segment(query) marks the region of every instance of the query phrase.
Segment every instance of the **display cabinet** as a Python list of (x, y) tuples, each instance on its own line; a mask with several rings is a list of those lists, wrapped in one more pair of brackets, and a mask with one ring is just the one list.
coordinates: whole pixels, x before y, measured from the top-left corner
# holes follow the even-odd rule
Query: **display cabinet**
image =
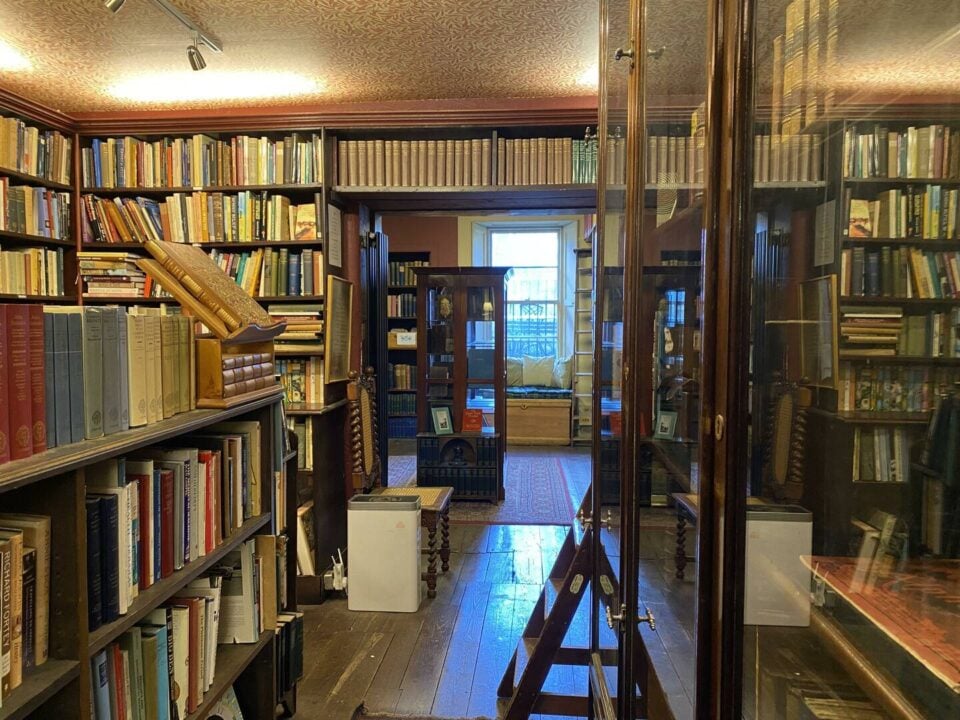
[(504, 499), (503, 468), (506, 426), (505, 379), (505, 282), (509, 268), (478, 267), (474, 268), (417, 268), (417, 476), (419, 486), (454, 486), (454, 498), (499, 501)]

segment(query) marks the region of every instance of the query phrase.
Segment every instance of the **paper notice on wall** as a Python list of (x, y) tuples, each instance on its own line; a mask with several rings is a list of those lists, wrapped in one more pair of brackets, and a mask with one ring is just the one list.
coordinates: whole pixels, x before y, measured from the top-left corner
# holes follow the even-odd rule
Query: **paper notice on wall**
[(333, 266), (338, 268), (342, 268), (342, 215), (340, 209), (328, 203), (328, 231), (329, 237), (327, 253), (328, 262)]
[(815, 250), (814, 265), (819, 266), (831, 264), (835, 261), (836, 201), (832, 200), (817, 206), (815, 221)]

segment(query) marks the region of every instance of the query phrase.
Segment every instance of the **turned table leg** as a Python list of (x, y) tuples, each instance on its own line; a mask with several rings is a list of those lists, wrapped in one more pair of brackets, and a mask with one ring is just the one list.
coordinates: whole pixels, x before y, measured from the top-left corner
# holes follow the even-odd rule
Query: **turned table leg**
[(677, 510), (675, 563), (676, 569), (675, 575), (677, 579), (684, 580), (684, 570), (687, 561), (685, 547), (686, 519), (683, 509), (678, 506)]
[(450, 552), (449, 531), (449, 505), (440, 515), (441, 539), (440, 552), (442, 573), (449, 571)]
[(438, 554), (437, 541), (437, 517), (435, 516), (429, 521), (428, 528), (428, 567), (426, 573), (426, 578), (428, 590), (427, 594), (428, 598), (436, 598), (437, 566), (437, 558)]

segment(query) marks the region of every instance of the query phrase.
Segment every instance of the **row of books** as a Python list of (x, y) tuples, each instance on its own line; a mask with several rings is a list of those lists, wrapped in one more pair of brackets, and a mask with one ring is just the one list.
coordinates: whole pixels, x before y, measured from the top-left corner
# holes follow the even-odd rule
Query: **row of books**
[(848, 362), (840, 362), (838, 377), (838, 410), (844, 412), (864, 411), (869, 412), (928, 412), (933, 409), (937, 397), (948, 389), (960, 376), (957, 372), (946, 368), (885, 367), (879, 368)]
[(121, 297), (130, 298), (171, 297), (162, 287), (136, 265), (141, 256), (133, 253), (81, 251), (77, 253), (78, 273), (83, 282), (84, 296), (93, 299), (100, 298)]
[(28, 125), (19, 119), (0, 116), (0, 168), (32, 175), (58, 183), (69, 184), (72, 170), (72, 139), (56, 131), (44, 130)]
[(847, 236), (851, 238), (876, 237), (888, 238), (955, 239), (959, 238), (957, 218), (960, 205), (960, 189), (949, 190), (938, 185), (908, 186), (905, 190), (893, 189), (878, 193), (874, 200), (849, 197), (847, 204), (848, 212)]
[(298, 470), (312, 470), (314, 466), (314, 455), (313, 451), (314, 437), (314, 425), (313, 416), (307, 416), (301, 417), (287, 417), (287, 428), (292, 430), (297, 438), (298, 444), (298, 451), (297, 462)]
[(387, 396), (387, 411), (388, 415), (407, 415), (416, 413), (416, 395), (412, 393), (394, 393)]
[(446, 187), (540, 185), (595, 182), (596, 173), (596, 137), (579, 140), (568, 138), (535, 138), (509, 139), (498, 137), (494, 133), (492, 137), (455, 140), (347, 140), (338, 142), (338, 183), (343, 186), (408, 187)]
[[(754, 135), (754, 182), (817, 182), (823, 180), (822, 167), (822, 137), (816, 134), (805, 133), (797, 135)], [(696, 156), (699, 161), (702, 157), (702, 151)], [(702, 174), (698, 165), (698, 173)]]
[(960, 298), (960, 254), (956, 251), (924, 251), (915, 247), (894, 248), (886, 246), (876, 249), (857, 247), (844, 249), (841, 254), (841, 267), (840, 282), (842, 295), (854, 297), (876, 297), (932, 299)]
[(44, 664), (48, 660), (51, 538), (51, 518), (47, 516), (7, 512), (0, 515), (0, 707), (4, 698), (22, 684), (24, 671)]
[(302, 359), (279, 359), (277, 363), (286, 403), (297, 403), (324, 404), (324, 376), (323, 359), (315, 357)]
[(416, 305), (417, 297), (415, 293), (401, 293), (387, 296), (387, 314), (389, 318), (410, 318), (415, 317), (417, 312)]
[(319, 250), (306, 249), (301, 252), (293, 252), (285, 248), (275, 249), (269, 248), (240, 253), (211, 249), (210, 254), (215, 263), (252, 297), (323, 295), (324, 285), (323, 253)]
[(955, 483), (960, 467), (960, 454), (957, 449), (960, 438), (960, 400), (954, 388), (938, 397), (927, 431), (927, 436), (920, 461), (925, 470), (922, 498), (922, 542), (929, 552), (939, 557), (954, 558), (960, 557), (960, 496)]
[(647, 137), (646, 176), (646, 183), (654, 185), (703, 182), (703, 159), (704, 147), (702, 138), (673, 135), (652, 135)]
[(9, 440), (0, 446), (0, 463), (25, 458), (50, 448), (95, 438), (162, 420), (195, 407), (193, 325), (189, 318), (168, 313), (166, 308), (143, 308), (47, 307), (13, 304), (0, 306), (0, 393), (9, 400), (0, 414), (0, 434)]
[(312, 184), (322, 182), (322, 143), (319, 134), (295, 133), (278, 140), (266, 137), (236, 136), (223, 141), (200, 133), (190, 137), (164, 138), (150, 142), (131, 137), (93, 139), (90, 146), (82, 149), (82, 178), (84, 187), (111, 188), (189, 188), (278, 184)]
[(70, 193), (54, 191), (39, 187), (21, 186), (11, 186), (7, 177), (0, 177), (0, 230), (54, 239), (70, 239), (71, 215)]
[(870, 306), (842, 306), (840, 322), (840, 358), (869, 357), (891, 357), (896, 356), (938, 358), (960, 358), (958, 330), (960, 323), (960, 308), (954, 308), (946, 312), (931, 312), (922, 314), (904, 315), (902, 308)]
[(854, 440), (852, 478), (854, 482), (889, 482), (904, 483), (909, 482), (911, 458), (910, 451), (910, 439), (905, 428), (872, 427), (858, 427), (854, 430)]
[(393, 286), (412, 286), (416, 285), (416, 277), (415, 268), (429, 267), (429, 262), (425, 260), (404, 260), (402, 261), (390, 261), (388, 264), (388, 285)]
[(0, 250), (0, 293), (22, 295), (64, 296), (64, 248), (49, 249), (45, 248), (25, 248), (17, 250)]
[(214, 683), (219, 645), (257, 642), (263, 630), (276, 628), (281, 619), (286, 623), (295, 621), (296, 615), (277, 612), (278, 562), (274, 549), (276, 537), (258, 536), (245, 542), (212, 571), (190, 583), (99, 653), (92, 658), (93, 696), (93, 719), (98, 720), (174, 720), (195, 712)]
[(92, 466), (86, 470), (87, 508), (89, 622), (92, 630), (125, 614), (140, 592), (214, 550), (248, 519), (261, 513), (260, 445), (261, 429), (256, 421), (237, 421), (214, 426), (190, 436), (190, 447), (159, 447), (147, 449), (127, 458), (112, 459)]
[(148, 239), (185, 243), (215, 242), (219, 243), (317, 241), (322, 224), (318, 211), (322, 206), (318, 195), (313, 203), (292, 205), (289, 198), (264, 191), (245, 191), (232, 195), (202, 192), (188, 193), (174, 193), (161, 202), (145, 197), (104, 199), (93, 195), (83, 195), (84, 217), (82, 234), (85, 242), (117, 243), (122, 242), (143, 242)]
[(315, 303), (284, 303), (269, 305), (267, 309), (272, 319), (277, 322), (285, 322), (287, 327), (275, 340), (276, 351), (301, 352), (308, 354), (321, 354), (323, 350), (323, 337), (324, 323), (322, 306)]
[(407, 390), (411, 390), (416, 389), (416, 365), (406, 364), (388, 364), (388, 376), (390, 380), (390, 389)]
[(960, 179), (960, 129), (938, 124), (917, 127), (912, 125), (904, 130), (893, 130), (884, 125), (876, 124), (865, 131), (852, 124), (845, 129), (842, 161), (844, 176), (850, 178), (903, 178)]

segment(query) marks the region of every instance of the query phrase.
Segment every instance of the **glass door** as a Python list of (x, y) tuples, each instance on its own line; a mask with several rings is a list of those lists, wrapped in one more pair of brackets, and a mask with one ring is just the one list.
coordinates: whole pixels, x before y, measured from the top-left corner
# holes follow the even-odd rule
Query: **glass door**
[(751, 363), (731, 390), (738, 407), (730, 438), (737, 469), (725, 481), (732, 498), (729, 547), (736, 547), (731, 573), (738, 642), (730, 717), (770, 720), (794, 718), (960, 718), (960, 306), (958, 203), (960, 199), (960, 1), (861, 3), (850, 0), (756, 0), (743, 22), (753, 45), (742, 56), (753, 59), (735, 80), (750, 89), (733, 113), (751, 119), (750, 138), (735, 139), (729, 150), (746, 173), (730, 200), (749, 209), (737, 236), (740, 246), (735, 269), (749, 287), (734, 308), (746, 321), (727, 354)]

